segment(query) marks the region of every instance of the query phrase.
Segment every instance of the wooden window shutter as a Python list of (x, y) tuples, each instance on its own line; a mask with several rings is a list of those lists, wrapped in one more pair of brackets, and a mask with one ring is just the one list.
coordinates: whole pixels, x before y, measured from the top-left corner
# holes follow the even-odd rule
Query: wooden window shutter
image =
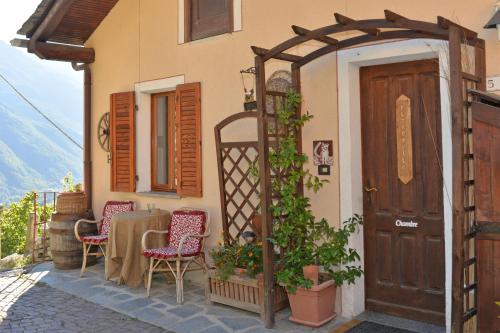
[(185, 0), (187, 6), (186, 23), (187, 41), (200, 39), (225, 33), (231, 32), (233, 28), (233, 0)]
[(198, 83), (178, 85), (176, 92), (176, 155), (177, 167), (176, 171), (177, 175), (177, 193), (182, 196), (198, 197), (202, 197), (202, 172), (201, 139), (201, 84)]
[(111, 103), (110, 127), (111, 131), (111, 191), (116, 192), (135, 192), (136, 181), (135, 160), (135, 99), (134, 92), (114, 93), (110, 96)]

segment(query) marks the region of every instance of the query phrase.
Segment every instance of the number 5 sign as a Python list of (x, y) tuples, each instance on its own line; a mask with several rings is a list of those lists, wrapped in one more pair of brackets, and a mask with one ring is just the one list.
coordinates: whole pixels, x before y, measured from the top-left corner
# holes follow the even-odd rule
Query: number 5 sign
[(487, 91), (500, 91), (500, 75), (495, 76), (489, 77), (487, 79)]

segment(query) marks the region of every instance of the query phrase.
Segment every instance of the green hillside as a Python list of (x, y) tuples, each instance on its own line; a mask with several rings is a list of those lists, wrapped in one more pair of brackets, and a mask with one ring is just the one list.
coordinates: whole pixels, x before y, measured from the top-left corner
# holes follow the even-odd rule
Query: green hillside
[[(53, 127), (12, 91), (4, 82), (0, 80), (0, 202), (8, 202), (19, 198), (28, 191), (42, 191), (60, 188), (60, 181), (68, 171), (72, 172), (77, 182), (82, 180), (82, 151)], [(6, 77), (39, 108), (66, 131), (78, 142), (82, 143), (82, 88), (81, 83), (67, 75), (54, 71), (39, 60), (19, 49), (15, 49), (0, 41), (0, 73)]]

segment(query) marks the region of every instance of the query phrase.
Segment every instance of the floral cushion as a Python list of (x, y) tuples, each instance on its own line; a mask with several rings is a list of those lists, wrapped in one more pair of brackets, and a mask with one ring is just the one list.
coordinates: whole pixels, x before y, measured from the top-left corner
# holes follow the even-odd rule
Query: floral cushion
[[(206, 220), (207, 218), (205, 212), (193, 210), (194, 211), (186, 211), (181, 210), (173, 212), (171, 222), (168, 228), (167, 241), (168, 247), (178, 248), (181, 238), (186, 235), (202, 235), (205, 231)], [(191, 237), (186, 240), (183, 245), (182, 251), (188, 253), (200, 253), (202, 245), (202, 239)]]
[(89, 244), (93, 244), (97, 245), (102, 244), (108, 241), (108, 235), (96, 235), (94, 236), (88, 236), (82, 237), (82, 241), (85, 243)]
[(118, 213), (124, 212), (128, 212), (133, 211), (133, 202), (129, 201), (108, 201), (105, 206), (103, 210), (103, 216), (102, 221), (99, 232), (100, 235), (108, 235), (111, 229), (111, 220), (114, 215)]
[[(171, 246), (166, 246), (168, 247), (164, 247), (155, 249), (149, 249), (144, 251), (144, 256), (149, 258), (151, 257), (157, 259), (169, 259), (175, 257), (177, 257), (177, 251), (178, 251), (177, 247)], [(198, 255), (201, 252), (197, 251), (193, 252), (192, 249), (188, 249), (183, 247), (181, 254), (184, 257), (189, 257)]]

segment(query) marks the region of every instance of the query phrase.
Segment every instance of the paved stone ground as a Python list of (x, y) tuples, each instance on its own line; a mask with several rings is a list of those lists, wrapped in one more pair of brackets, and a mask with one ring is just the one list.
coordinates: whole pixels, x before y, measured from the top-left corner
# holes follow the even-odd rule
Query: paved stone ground
[(139, 321), (71, 295), (42, 283), (37, 284), (23, 276), (17, 274), (20, 272), (7, 272), (0, 275), (0, 332), (10, 333), (25, 332), (139, 332), (147, 333), (160, 332), (168, 332), (163, 329), (153, 325)]
[[(265, 329), (258, 315), (225, 306), (206, 303), (204, 287), (186, 280), (184, 287), (185, 291), (185, 303), (181, 305), (176, 304), (175, 283), (167, 284), (165, 275), (158, 275), (154, 278), (151, 291), (151, 297), (147, 299), (145, 290), (142, 286), (136, 289), (131, 289), (123, 285), (118, 285), (112, 281), (104, 281), (104, 266), (102, 261), (97, 265), (88, 268), (83, 278), (79, 278), (79, 270), (62, 271), (55, 269), (51, 263), (40, 264), (33, 268), (26, 276), (33, 280), (43, 282), (52, 287), (128, 316), (163, 328), (178, 333), (278, 333), (282, 332), (293, 333), (306, 332), (329, 333), (337, 327), (346, 322), (345, 318), (338, 317), (328, 324), (319, 329), (313, 329), (291, 323), (288, 319), (290, 313), (288, 309), (277, 313), (275, 328), (271, 330)], [(124, 332), (135, 332), (127, 328)]]
[[(38, 332), (33, 327), (40, 328), (39, 332), (142, 332), (209, 333), (282, 333), (329, 333), (348, 320), (338, 317), (320, 329), (313, 329), (291, 323), (288, 319), (290, 315), (289, 309), (277, 312), (275, 329), (269, 330), (264, 328), (258, 315), (221, 305), (209, 304), (205, 301), (205, 292), (203, 286), (187, 281), (185, 283), (185, 303), (181, 305), (176, 304), (175, 284), (167, 284), (164, 274), (154, 277), (150, 298), (145, 297), (145, 288), (132, 289), (104, 279), (104, 265), (102, 261), (99, 264), (88, 268), (83, 278), (79, 278), (79, 270), (62, 271), (55, 269), (51, 262), (38, 265), (20, 278), (13, 276), (0, 276), (0, 332)], [(444, 333), (443, 328), (389, 316), (366, 312), (357, 319), (375, 322), (419, 333)]]

